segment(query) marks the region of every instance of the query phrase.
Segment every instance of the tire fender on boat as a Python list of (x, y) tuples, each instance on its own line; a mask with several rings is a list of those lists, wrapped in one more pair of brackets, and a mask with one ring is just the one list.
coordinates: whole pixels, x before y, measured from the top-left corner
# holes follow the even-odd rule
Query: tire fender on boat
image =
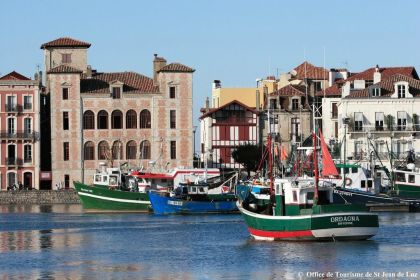
[(352, 183), (352, 179), (350, 178), (346, 178), (345, 181), (346, 186), (350, 186)]

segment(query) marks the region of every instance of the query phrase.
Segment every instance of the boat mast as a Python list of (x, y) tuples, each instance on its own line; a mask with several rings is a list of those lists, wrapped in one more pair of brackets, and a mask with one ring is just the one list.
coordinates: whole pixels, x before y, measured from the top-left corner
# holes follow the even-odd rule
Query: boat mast
[(313, 153), (313, 158), (315, 178), (315, 184), (313, 205), (317, 205), (318, 201), (318, 190), (319, 176), (318, 167), (317, 148), (317, 142), (316, 131), (317, 131), (315, 119), (315, 105), (313, 105), (313, 112), (314, 116), (313, 123), (313, 134), (312, 134), (314, 150)]

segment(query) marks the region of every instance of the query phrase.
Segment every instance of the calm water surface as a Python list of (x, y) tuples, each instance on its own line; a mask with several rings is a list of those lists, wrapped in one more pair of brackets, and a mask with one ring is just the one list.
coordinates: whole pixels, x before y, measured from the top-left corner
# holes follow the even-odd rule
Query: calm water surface
[[(258, 242), (251, 239), (240, 215), (168, 216), (155, 216), (151, 214), (84, 214), (80, 205), (58, 206), (0, 206), (0, 279), (269, 279), (319, 279), (324, 278), (369, 279), (420, 279), (420, 213), (380, 213), (380, 233), (370, 241), (358, 242), (320, 243), (298, 242)], [(354, 273), (363, 273), (364, 277)]]

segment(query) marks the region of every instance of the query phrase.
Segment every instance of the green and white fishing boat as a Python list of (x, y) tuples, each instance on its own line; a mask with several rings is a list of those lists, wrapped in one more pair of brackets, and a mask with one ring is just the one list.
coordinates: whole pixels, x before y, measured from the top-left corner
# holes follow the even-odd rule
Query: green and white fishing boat
[(120, 168), (106, 168), (94, 174), (94, 178), (93, 185), (89, 185), (75, 181), (74, 186), (83, 206), (84, 211), (89, 212), (149, 212), (151, 209), (149, 198), (147, 193), (148, 187), (140, 187), (142, 179), (132, 175), (123, 175)]
[[(238, 208), (243, 216), (248, 227), (250, 233), (256, 240), (316, 240), (325, 241), (348, 240), (364, 240), (376, 235), (379, 226), (377, 214), (368, 212), (364, 205), (353, 205), (333, 204), (333, 189), (331, 185), (319, 185), (317, 161), (314, 159), (315, 178), (304, 177), (300, 178), (274, 179), (270, 177), (270, 187), (271, 199), (269, 204), (263, 209), (259, 206), (254, 195), (249, 190), (249, 195), (241, 195), (237, 203)], [(269, 154), (269, 174), (272, 174), (271, 151), (271, 139), (269, 135), (267, 147)], [(317, 160), (316, 138), (314, 133), (314, 145), (313, 158)], [(239, 190), (245, 186), (238, 186)], [(325, 154), (322, 156), (330, 156)]]

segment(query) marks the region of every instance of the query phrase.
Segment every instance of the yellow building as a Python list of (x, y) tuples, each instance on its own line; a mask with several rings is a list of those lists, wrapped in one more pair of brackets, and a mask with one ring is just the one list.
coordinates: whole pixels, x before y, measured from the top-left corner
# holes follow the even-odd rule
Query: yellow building
[(259, 100), (258, 103), (259, 107), (266, 103), (267, 98), (268, 94), (278, 89), (275, 77), (271, 76), (266, 79), (257, 80), (257, 87), (245, 88), (222, 88), (221, 83), (218, 79), (213, 82), (212, 93), (212, 108), (218, 108), (235, 100), (240, 102), (246, 105), (251, 108), (257, 108), (257, 99)]

